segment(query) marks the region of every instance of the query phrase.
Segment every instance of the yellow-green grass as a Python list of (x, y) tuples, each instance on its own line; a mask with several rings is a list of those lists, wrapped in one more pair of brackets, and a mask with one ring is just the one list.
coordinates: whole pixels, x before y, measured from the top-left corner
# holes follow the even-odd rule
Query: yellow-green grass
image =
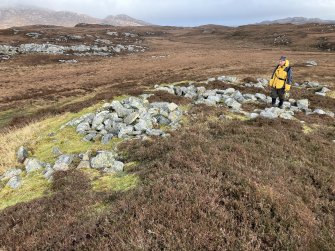
[(330, 91), (332, 92), (328, 92), (327, 95), (328, 97), (335, 98), (335, 91)]
[[(126, 191), (130, 189), (135, 188), (136, 186), (139, 182), (139, 177), (135, 174), (127, 174), (126, 172), (118, 173), (109, 173), (111, 174), (102, 173), (98, 170), (92, 169), (82, 169), (81, 171), (86, 174), (86, 175), (91, 181), (92, 189), (97, 192), (110, 191)], [(130, 163), (128, 164), (132, 166), (137, 165), (137, 163)]]
[(237, 120), (244, 121), (249, 120), (251, 119), (246, 116), (241, 114), (230, 112), (229, 112), (225, 114), (225, 117), (228, 119), (233, 120)]
[(138, 175), (132, 174), (120, 173), (122, 174), (108, 174), (101, 177), (97, 179), (92, 182), (92, 186), (93, 190), (98, 192), (109, 191), (126, 191), (130, 189), (135, 188), (139, 181)]
[(0, 190), (0, 211), (6, 208), (22, 202), (28, 202), (35, 199), (48, 195), (49, 188), (50, 184), (40, 173), (35, 172), (22, 177), (22, 186), (18, 189), (13, 189), (7, 186)]
[(315, 130), (313, 128), (308, 125), (304, 123), (302, 127), (304, 135), (305, 134), (309, 134), (313, 132)]

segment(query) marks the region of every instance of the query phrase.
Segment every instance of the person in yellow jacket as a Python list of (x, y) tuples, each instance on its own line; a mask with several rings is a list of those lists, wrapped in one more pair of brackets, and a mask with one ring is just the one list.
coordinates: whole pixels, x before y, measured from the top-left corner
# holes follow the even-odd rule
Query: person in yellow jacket
[(277, 98), (279, 98), (279, 103), (277, 107), (282, 108), (285, 97), (288, 97), (292, 82), (292, 70), (289, 64), (289, 62), (285, 56), (281, 56), (279, 63), (275, 68), (268, 86), (272, 87), (271, 88), (272, 106), (275, 107)]

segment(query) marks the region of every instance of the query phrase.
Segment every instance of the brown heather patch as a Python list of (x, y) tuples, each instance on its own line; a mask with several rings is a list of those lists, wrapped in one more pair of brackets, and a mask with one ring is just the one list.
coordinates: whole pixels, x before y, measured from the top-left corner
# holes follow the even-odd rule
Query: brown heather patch
[[(211, 250), (333, 250), (335, 246), (334, 229), (335, 202), (334, 157), (335, 144), (328, 137), (332, 130), (305, 135), (299, 122), (280, 120), (224, 121), (209, 122), (205, 119), (220, 113), (223, 109), (211, 109), (209, 113), (205, 106), (197, 106), (189, 112), (199, 117), (188, 127), (172, 133), (172, 137), (163, 139), (157, 138), (151, 141), (132, 141), (123, 145), (121, 150), (128, 154), (128, 161), (141, 162), (133, 171), (141, 176), (141, 184), (138, 188), (121, 194), (113, 192), (96, 194), (90, 189), (87, 178), (78, 172), (59, 173), (56, 177), (53, 186), (54, 196), (45, 198), (8, 208), (0, 213), (0, 221), (6, 223), (0, 227), (0, 247), (7, 249), (70, 249), (81, 250), (85, 249), (106, 250)], [(88, 209), (100, 203), (106, 206), (105, 210), (91, 214)]]

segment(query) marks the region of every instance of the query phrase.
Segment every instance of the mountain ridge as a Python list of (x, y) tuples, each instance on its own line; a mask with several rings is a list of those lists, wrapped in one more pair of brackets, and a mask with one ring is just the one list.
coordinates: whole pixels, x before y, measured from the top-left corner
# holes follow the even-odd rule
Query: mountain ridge
[(56, 11), (48, 9), (36, 7), (26, 6), (21, 6), (17, 7), (0, 7), (0, 29), (3, 29), (17, 26), (38, 25), (54, 25), (68, 27), (72, 27), (79, 23), (101, 24), (105, 24), (119, 26), (147, 26), (152, 24), (150, 24), (141, 20), (136, 19), (124, 14), (114, 15), (116, 16), (110, 15), (102, 19), (93, 17), (89, 15), (68, 11)]

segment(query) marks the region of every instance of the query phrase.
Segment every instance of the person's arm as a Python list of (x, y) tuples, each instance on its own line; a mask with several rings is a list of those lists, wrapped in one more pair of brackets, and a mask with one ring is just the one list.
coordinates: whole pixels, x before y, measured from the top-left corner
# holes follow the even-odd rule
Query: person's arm
[(291, 67), (290, 67), (287, 72), (287, 77), (285, 83), (285, 90), (286, 92), (290, 91), (293, 80), (293, 75)]
[(270, 87), (274, 86), (273, 85), (274, 78), (275, 74), (276, 71), (279, 66), (280, 65), (277, 65), (274, 70), (271, 77), (269, 84)]

